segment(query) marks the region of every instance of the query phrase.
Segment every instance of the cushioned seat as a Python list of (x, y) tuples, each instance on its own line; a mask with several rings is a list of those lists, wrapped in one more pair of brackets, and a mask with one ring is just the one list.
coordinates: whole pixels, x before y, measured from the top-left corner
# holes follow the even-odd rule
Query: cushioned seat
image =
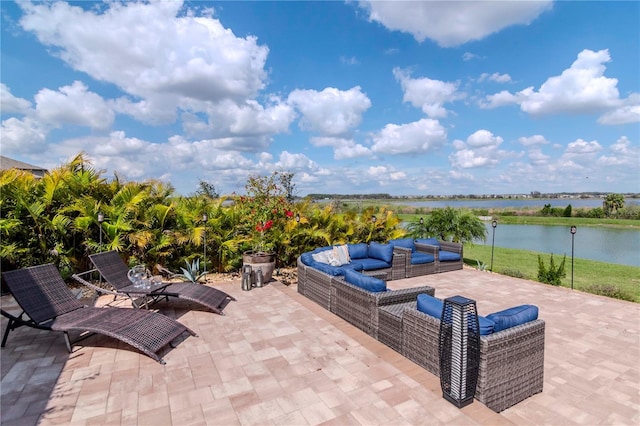
[(460, 254), (447, 251), (443, 250), (439, 250), (439, 259), (441, 262), (456, 261), (460, 261)]
[(435, 261), (435, 257), (433, 255), (422, 253), (416, 252), (411, 254), (411, 264), (414, 265), (422, 264), (431, 263)]
[(362, 270), (369, 271), (373, 270), (389, 268), (389, 263), (379, 259), (371, 258), (364, 258), (362, 259), (356, 259), (352, 261), (352, 265), (356, 265), (360, 268), (353, 268), (356, 270)]

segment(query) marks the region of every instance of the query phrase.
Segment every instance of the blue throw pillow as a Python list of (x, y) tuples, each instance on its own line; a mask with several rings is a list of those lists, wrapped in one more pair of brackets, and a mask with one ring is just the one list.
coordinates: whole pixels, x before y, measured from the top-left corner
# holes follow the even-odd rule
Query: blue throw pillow
[(349, 255), (351, 259), (358, 259), (367, 258), (368, 256), (368, 245), (365, 243), (360, 243), (358, 244), (348, 244)]
[(487, 318), (495, 322), (494, 332), (496, 332), (532, 321), (538, 319), (538, 307), (533, 305), (522, 305), (514, 307), (488, 315)]
[(389, 244), (395, 247), (401, 247), (411, 249), (412, 253), (416, 251), (414, 241), (412, 238), (404, 238), (402, 239), (397, 239), (391, 240), (390, 239)]
[(441, 300), (427, 294), (419, 294), (417, 297), (417, 310), (438, 319), (442, 318), (441, 317), (443, 307), (443, 303)]
[(416, 241), (417, 243), (430, 245), (440, 247), (440, 243), (438, 239), (436, 238), (428, 238), (426, 239), (416, 239)]
[(348, 269), (344, 269), (344, 277), (345, 281), (351, 284), (371, 292), (379, 292), (386, 291), (386, 283), (382, 280), (374, 277), (368, 276), (354, 270)]
[(368, 257), (376, 259), (382, 260), (391, 265), (393, 256), (393, 246), (389, 244), (382, 244), (375, 242), (370, 242), (368, 249)]

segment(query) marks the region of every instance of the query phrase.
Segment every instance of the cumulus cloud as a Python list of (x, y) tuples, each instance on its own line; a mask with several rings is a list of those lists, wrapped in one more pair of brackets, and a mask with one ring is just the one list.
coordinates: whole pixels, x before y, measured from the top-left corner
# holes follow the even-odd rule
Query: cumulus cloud
[(361, 157), (369, 157), (373, 154), (370, 149), (360, 144), (355, 143), (352, 139), (333, 137), (311, 137), (310, 142), (313, 146), (320, 147), (332, 147), (334, 150), (334, 159), (338, 160), (358, 158)]
[(482, 57), (476, 54), (469, 52), (465, 52), (463, 55), (463, 61), (469, 61), (475, 59), (482, 59)]
[(370, 166), (366, 171), (366, 175), (369, 179), (377, 181), (381, 186), (387, 186), (392, 181), (403, 181), (406, 177), (406, 173), (398, 170), (391, 166)]
[(4, 83), (0, 83), (0, 110), (4, 114), (15, 113), (26, 114), (31, 107), (31, 102), (25, 99), (16, 97), (12, 94), (10, 90)]
[(492, 74), (486, 73), (482, 73), (480, 76), (478, 81), (481, 82), (487, 81), (491, 81), (499, 83), (508, 83), (512, 81), (511, 76), (508, 74), (501, 74), (496, 72)]
[(426, 115), (432, 118), (443, 118), (447, 116), (447, 111), (442, 104), (462, 99), (467, 95), (458, 91), (459, 82), (453, 82), (453, 83), (430, 79), (426, 77), (415, 79), (411, 78), (409, 71), (394, 67), (393, 72), (394, 76), (401, 84), (404, 94), (403, 101), (411, 103), (414, 107), (421, 108)]
[(283, 151), (280, 155), (279, 161), (274, 165), (278, 168), (294, 172), (296, 171), (303, 170), (307, 171), (317, 169), (316, 163), (310, 159), (305, 155), (300, 153), (295, 154), (287, 151)]
[(447, 137), (447, 132), (437, 120), (429, 119), (421, 119), (420, 121), (400, 125), (392, 124), (388, 124), (378, 133), (372, 136), (373, 143), (371, 150), (376, 153), (393, 154), (415, 154), (424, 153), (440, 146), (445, 142)]
[(88, 127), (103, 130), (109, 128), (113, 123), (115, 116), (114, 111), (101, 96), (88, 90), (87, 86), (79, 81), (75, 81), (72, 85), (60, 87), (57, 91), (42, 89), (35, 95), (36, 107), (36, 113), (41, 120), (56, 127), (68, 124)]
[(606, 125), (619, 125), (640, 122), (640, 94), (634, 93), (625, 100), (623, 105), (602, 115), (598, 120), (598, 123)]
[(2, 146), (4, 152), (27, 153), (34, 153), (41, 152), (46, 145), (47, 130), (42, 128), (39, 123), (30, 118), (20, 119), (13, 117), (3, 121), (1, 126)]
[(19, 24), (27, 31), (33, 32), (42, 44), (57, 48), (56, 54), (74, 69), (84, 72), (96, 79), (114, 84), (129, 94), (144, 98), (152, 97), (156, 94), (213, 101), (224, 99), (241, 99), (253, 97), (263, 88), (266, 75), (264, 66), (268, 53), (268, 47), (258, 45), (256, 37), (237, 37), (212, 16), (195, 17), (190, 13), (180, 13), (183, 6), (181, 1), (164, 2), (108, 3), (105, 10), (85, 9), (62, 2), (41, 4), (19, 3), (25, 13)]
[(547, 144), (550, 142), (542, 135), (536, 134), (538, 135), (534, 135), (527, 137), (520, 137), (518, 140), (522, 145), (527, 147)]
[(363, 113), (371, 107), (371, 100), (361, 91), (361, 87), (357, 86), (345, 91), (330, 87), (321, 91), (296, 89), (289, 94), (288, 102), (300, 111), (302, 115), (299, 126), (304, 130), (316, 131), (324, 135), (337, 136), (346, 135), (361, 123)]
[(596, 141), (592, 141), (588, 142), (581, 139), (577, 139), (576, 141), (569, 143), (566, 150), (566, 154), (592, 154), (597, 152), (601, 150), (602, 146)]
[(394, 2), (368, 1), (359, 2), (360, 7), (368, 12), (370, 21), (378, 22), (390, 30), (410, 33), (419, 43), (429, 38), (443, 47), (451, 47), (460, 45), (472, 40), (478, 40), (512, 25), (521, 24), (529, 24), (542, 13), (552, 7), (552, 1), (523, 2), (517, 1), (504, 2), (486, 1), (462, 2), (440, 2), (424, 1)]
[[(608, 50), (593, 51), (586, 49), (579, 53), (577, 58), (569, 68), (563, 71), (561, 75), (548, 78), (537, 91), (532, 86), (513, 94), (507, 91), (503, 91), (486, 97), (479, 105), (484, 108), (493, 108), (510, 104), (519, 104), (522, 111), (526, 112), (532, 115), (544, 115), (560, 113), (589, 114), (618, 108), (624, 103), (619, 97), (617, 86), (618, 80), (604, 76), (606, 68), (604, 64), (611, 60)], [(606, 115), (601, 119), (607, 122), (625, 121), (633, 118), (633, 106), (630, 110), (621, 110)]]
[(482, 129), (470, 135), (465, 142), (460, 140), (455, 140), (453, 146), (457, 151), (451, 154), (449, 157), (450, 162), (453, 167), (466, 169), (471, 168), (493, 166), (497, 165), (505, 153), (498, 150), (503, 141), (502, 137), (493, 135), (490, 131)]
[(640, 148), (632, 146), (631, 142), (626, 136), (622, 136), (613, 144), (609, 147), (610, 155), (603, 155), (598, 158), (598, 164), (604, 166), (629, 166), (631, 169), (636, 170), (636, 177), (638, 177), (637, 167), (640, 161)]

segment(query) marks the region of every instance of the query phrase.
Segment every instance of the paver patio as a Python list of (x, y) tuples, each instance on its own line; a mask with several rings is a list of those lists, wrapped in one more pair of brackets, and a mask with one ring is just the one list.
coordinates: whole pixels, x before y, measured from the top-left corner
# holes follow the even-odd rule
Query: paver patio
[[(239, 281), (214, 284), (238, 299), (227, 307), (222, 317), (189, 305), (172, 302), (156, 304), (162, 312), (181, 321), (198, 333), (199, 337), (189, 337), (165, 354), (166, 365), (161, 365), (125, 345), (104, 337), (93, 336), (76, 346), (72, 354), (67, 353), (61, 334), (22, 328), (11, 333), (6, 347), (0, 351), (2, 376), (0, 391), (2, 424), (137, 424), (141, 425), (242, 424), (305, 425), (309, 424), (362, 425), (457, 424), (517, 425), (560, 424), (640, 424), (640, 305), (471, 269), (389, 282), (391, 289), (425, 284), (436, 288), (436, 296), (442, 298), (459, 294), (477, 300), (480, 315), (527, 302), (538, 305), (546, 326), (544, 391), (498, 414), (477, 402), (459, 410), (442, 398), (438, 378), (297, 293), (295, 284), (288, 287), (276, 282), (248, 292), (241, 291)], [(10, 297), (2, 297), (3, 310), (11, 305)], [(8, 323), (2, 317), (2, 332)]]

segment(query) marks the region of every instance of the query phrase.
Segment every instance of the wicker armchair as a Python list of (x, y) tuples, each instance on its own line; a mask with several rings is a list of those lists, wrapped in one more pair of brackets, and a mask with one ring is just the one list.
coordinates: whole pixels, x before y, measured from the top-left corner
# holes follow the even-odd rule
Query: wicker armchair
[[(422, 249), (420, 252), (434, 256), (434, 261), (432, 262), (417, 264), (412, 264), (412, 250), (404, 247), (394, 247), (394, 256), (400, 254), (404, 256), (405, 260), (404, 277), (408, 278), (430, 274), (437, 273), (437, 247), (422, 245)], [(430, 249), (433, 253), (425, 251)]]
[[(495, 412), (499, 412), (543, 390), (545, 321), (535, 320), (522, 325), (513, 327), (496, 333), (480, 337), (480, 366), (475, 398)], [(404, 310), (402, 319), (403, 339), (402, 351), (404, 356), (420, 365), (439, 377), (439, 336), (440, 320), (414, 309)]]
[(433, 296), (435, 292), (434, 288), (426, 286), (397, 290), (391, 290), (380, 292), (371, 292), (346, 282), (342, 277), (334, 277), (332, 285), (331, 302), (332, 312), (344, 319), (348, 322), (362, 330), (371, 336), (377, 339), (378, 337), (379, 318), (378, 309), (383, 306), (402, 303), (406, 302), (415, 301), (418, 295), (425, 293)]
[[(459, 243), (444, 241), (439, 241), (440, 249), (436, 246), (421, 243), (416, 241), (415, 246), (417, 251), (427, 253), (435, 256), (436, 260), (435, 259), (436, 271), (438, 273), (462, 269), (463, 267), (463, 245)], [(449, 260), (443, 261), (440, 255), (440, 251), (444, 251), (457, 254), (459, 255), (459, 260)]]

